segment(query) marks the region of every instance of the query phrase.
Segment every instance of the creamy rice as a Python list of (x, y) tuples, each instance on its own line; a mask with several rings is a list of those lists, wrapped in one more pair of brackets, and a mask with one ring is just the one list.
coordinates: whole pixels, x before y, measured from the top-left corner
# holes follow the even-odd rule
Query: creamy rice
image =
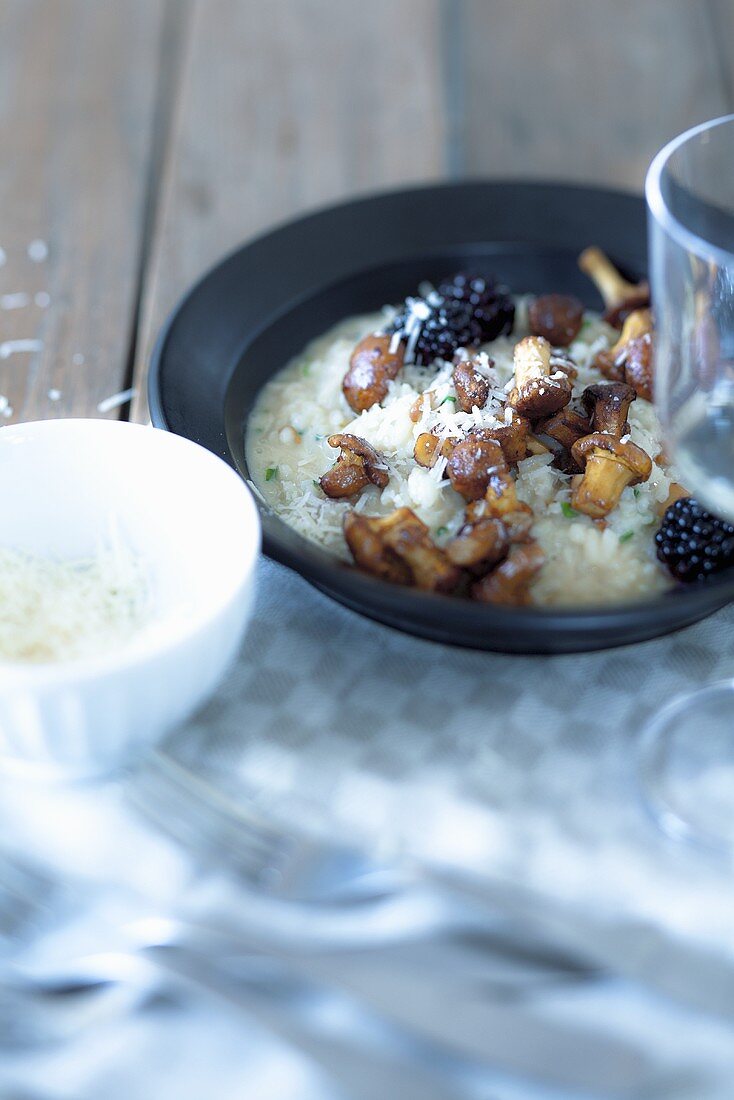
[[(352, 560), (341, 530), (344, 513), (353, 508), (368, 515), (384, 515), (403, 505), (411, 508), (429, 528), (438, 546), (448, 542), (462, 525), (466, 503), (442, 476), (445, 459), (429, 470), (416, 465), (413, 455), (415, 439), (423, 432), (460, 438), (470, 426), (496, 426), (505, 414), (499, 404), (514, 373), (513, 348), (527, 332), (527, 299), (518, 298), (514, 332), (483, 347), (495, 363), (488, 375), (492, 389), (486, 408), (465, 413), (456, 410), (451, 364), (441, 369), (405, 366), (390, 387), (386, 400), (355, 417), (340, 389), (356, 342), (385, 323), (385, 313), (351, 318), (312, 342), (263, 389), (247, 426), (247, 458), (253, 482), (270, 507), (299, 532), (345, 560)], [(630, 438), (654, 460), (649, 481), (626, 489), (603, 530), (584, 514), (565, 515), (563, 505), (571, 501), (570, 476), (552, 467), (550, 453), (529, 457), (518, 464), (517, 492), (535, 513), (533, 533), (547, 558), (530, 591), (531, 602), (542, 605), (581, 605), (618, 603), (660, 592), (672, 586), (672, 579), (655, 557), (654, 538), (662, 508), (676, 475), (656, 461), (662, 450), (662, 431), (651, 404), (638, 396), (629, 411)], [(336, 432), (348, 432), (366, 439), (387, 461), (391, 478), (385, 490), (369, 485), (354, 501), (327, 499), (317, 481), (334, 463), (338, 452), (329, 447), (325, 437)], [(579, 371), (573, 397), (602, 378), (590, 365), (598, 351), (613, 345), (619, 334), (590, 312), (569, 351)], [(421, 419), (415, 424), (408, 415), (416, 399), (429, 388), (437, 394), (432, 411), (426, 398)]]

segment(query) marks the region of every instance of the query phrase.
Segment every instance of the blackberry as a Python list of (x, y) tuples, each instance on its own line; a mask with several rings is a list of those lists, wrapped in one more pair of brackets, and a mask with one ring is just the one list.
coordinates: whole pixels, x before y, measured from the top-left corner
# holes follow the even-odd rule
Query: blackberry
[(437, 294), (446, 301), (460, 302), (471, 308), (473, 319), (480, 325), (482, 342), (488, 342), (503, 334), (509, 334), (513, 328), (515, 313), (515, 305), (506, 287), (499, 285), (491, 278), (463, 273), (458, 273), (450, 279), (440, 283), (437, 289)]
[(493, 340), (502, 333), (511, 331), (514, 320), (514, 304), (505, 289), (482, 277), (457, 274), (423, 297), (408, 298), (388, 329), (390, 333), (399, 332), (407, 347), (407, 359), (425, 367), (436, 359), (450, 360), (458, 348), (477, 345)]
[(665, 512), (661, 526), (655, 537), (658, 557), (669, 569), (678, 580), (688, 583), (702, 580), (734, 564), (734, 527), (704, 510), (702, 506), (692, 497), (678, 499)]

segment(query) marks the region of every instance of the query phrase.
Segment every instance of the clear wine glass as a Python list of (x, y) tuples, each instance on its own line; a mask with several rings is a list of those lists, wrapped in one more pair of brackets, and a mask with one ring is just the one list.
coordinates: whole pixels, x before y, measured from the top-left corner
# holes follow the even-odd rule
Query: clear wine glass
[[(734, 524), (734, 114), (699, 125), (673, 140), (654, 158), (646, 180), (650, 257), (650, 278), (656, 325), (655, 364), (655, 400), (670, 454), (684, 486), (711, 512)], [(642, 776), (660, 824), (669, 833), (734, 856), (734, 680), (713, 684), (673, 700), (646, 728), (641, 743)]]

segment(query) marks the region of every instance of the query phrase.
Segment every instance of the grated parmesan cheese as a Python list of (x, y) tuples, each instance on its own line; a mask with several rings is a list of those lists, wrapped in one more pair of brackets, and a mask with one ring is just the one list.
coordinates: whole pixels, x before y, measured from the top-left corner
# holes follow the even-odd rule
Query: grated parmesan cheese
[[(389, 382), (385, 399), (356, 416), (345, 401), (341, 386), (355, 342), (378, 329), (394, 311), (350, 318), (316, 340), (264, 387), (249, 423), (246, 440), (249, 468), (259, 497), (299, 533), (343, 559), (352, 560), (343, 536), (343, 516), (352, 509), (369, 516), (385, 515), (403, 505), (411, 508), (439, 542), (456, 534), (464, 521), (466, 503), (444, 477), (447, 459), (442, 455), (431, 469), (417, 466), (413, 454), (418, 435), (427, 431), (442, 439), (461, 439), (474, 428), (495, 429), (511, 423), (514, 415), (505, 398), (514, 385), (514, 344), (528, 331), (526, 301), (519, 297), (513, 335), (500, 337), (479, 350), (478, 367), (491, 386), (485, 406), (464, 413), (459, 407), (453, 380), (453, 364), (438, 360), (429, 368), (416, 366), (409, 355), (397, 378)], [(517, 494), (534, 511), (533, 535), (545, 552), (546, 562), (530, 592), (533, 604), (562, 606), (622, 601), (663, 590), (671, 583), (656, 560), (652, 536), (660, 502), (665, 500), (675, 472), (654, 462), (651, 479), (635, 490), (628, 486), (603, 531), (586, 515), (565, 513), (561, 506), (571, 497), (571, 476), (553, 466), (551, 453), (530, 456), (517, 465)], [(334, 464), (335, 454), (324, 438), (331, 429), (363, 437), (386, 461), (391, 479), (383, 490), (371, 485), (354, 500), (328, 500), (317, 481)], [(593, 362), (598, 351), (611, 346), (619, 335), (595, 315), (586, 314), (587, 324), (568, 350), (578, 372), (573, 394), (578, 401), (585, 387), (601, 378)], [(633, 404), (628, 415), (632, 440), (653, 456), (660, 454), (662, 431), (652, 406), (640, 399)], [(284, 423), (297, 424), (301, 434), (298, 441), (280, 435)], [(544, 378), (545, 388), (556, 386), (565, 372)], [(278, 477), (267, 480), (266, 471), (277, 466)]]
[(149, 589), (139, 559), (118, 543), (111, 548), (100, 551), (95, 557), (82, 560), (60, 560), (30, 555), (8, 548), (0, 548), (0, 660), (34, 663), (57, 662), (110, 652), (124, 645), (143, 624), (149, 613)]

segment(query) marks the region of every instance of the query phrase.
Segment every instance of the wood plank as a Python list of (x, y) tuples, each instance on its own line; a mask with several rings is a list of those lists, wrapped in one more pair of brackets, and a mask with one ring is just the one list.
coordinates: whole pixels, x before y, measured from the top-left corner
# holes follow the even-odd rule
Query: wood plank
[(460, 140), (464, 152), (462, 168), (471, 175), (568, 179), (641, 189), (647, 167), (654, 153), (671, 137), (696, 123), (726, 112), (729, 100), (721, 79), (715, 36), (707, 5), (677, 0), (549, 0), (528, 7), (513, 0), (465, 0), (456, 7), (463, 61), (465, 114)]
[(145, 287), (143, 316), (136, 360), (136, 384), (140, 394), (132, 413), (137, 420), (147, 416), (143, 394), (145, 370), (154, 338), (167, 313), (191, 281), (224, 252), (269, 225), (311, 207), (360, 191), (440, 177), (445, 171), (445, 124), (439, 0), (373, 0), (369, 5), (335, 4), (330, 0), (281, 0), (266, 6), (255, 0), (197, 0), (194, 7), (173, 135), (166, 168), (152, 258)]
[[(0, 269), (0, 295), (19, 293), (30, 295), (30, 304), (14, 309), (0, 308), (0, 390), (14, 410), (11, 419), (22, 420), (64, 415), (97, 415), (98, 402), (124, 386), (129, 364), (130, 340), (138, 283), (141, 239), (156, 96), (164, 0), (0, 0), (0, 242), (7, 260)], [(22, 338), (41, 341), (41, 350), (2, 356), (2, 345)], [(47, 242), (48, 259), (35, 263), (27, 254), (32, 240)], [(14, 302), (0, 296), (0, 307)]]

